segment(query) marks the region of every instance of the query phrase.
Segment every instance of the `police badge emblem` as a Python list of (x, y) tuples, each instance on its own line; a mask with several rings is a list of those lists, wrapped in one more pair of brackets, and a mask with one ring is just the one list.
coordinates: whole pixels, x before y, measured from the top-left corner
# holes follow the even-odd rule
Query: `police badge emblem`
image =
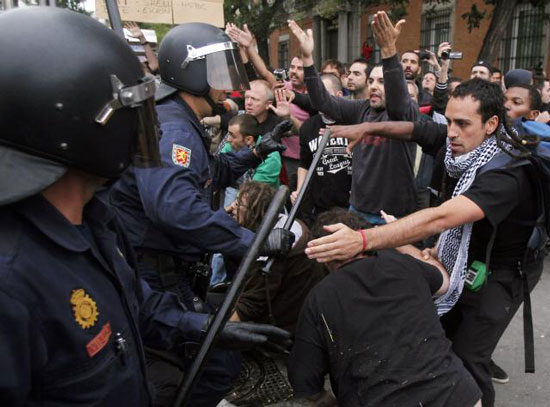
[(70, 302), (73, 306), (74, 316), (77, 323), (84, 329), (94, 326), (97, 321), (99, 313), (97, 309), (97, 305), (95, 301), (82, 289), (74, 289), (71, 294)]
[(172, 160), (175, 165), (181, 166), (187, 168), (190, 166), (191, 156), (191, 149), (185, 147), (177, 144), (173, 144), (172, 155)]

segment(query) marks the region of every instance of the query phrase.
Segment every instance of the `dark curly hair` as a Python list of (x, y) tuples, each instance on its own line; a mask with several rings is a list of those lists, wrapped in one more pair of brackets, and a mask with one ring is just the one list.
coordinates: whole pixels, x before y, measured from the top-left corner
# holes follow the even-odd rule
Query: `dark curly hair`
[(321, 213), (317, 218), (311, 230), (313, 238), (315, 239), (331, 234), (323, 229), (324, 226), (332, 224), (341, 223), (349, 227), (354, 230), (367, 229), (372, 226), (362, 217), (358, 214), (342, 208), (335, 208), (328, 211)]

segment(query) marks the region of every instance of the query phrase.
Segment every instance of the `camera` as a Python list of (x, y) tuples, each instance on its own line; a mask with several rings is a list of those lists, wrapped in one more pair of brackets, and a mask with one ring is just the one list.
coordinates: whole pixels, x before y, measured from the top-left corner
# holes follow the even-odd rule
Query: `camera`
[(421, 61), (430, 59), (431, 53), (426, 50), (420, 50), (418, 53), (419, 58)]
[(286, 70), (282, 68), (278, 68), (273, 71), (273, 73), (277, 80), (281, 81), (285, 81), (288, 80), (288, 75)]
[(463, 58), (463, 54), (462, 52), (454, 51), (446, 50), (448, 51), (443, 51), (441, 54), (441, 58), (442, 60), (453, 59), (461, 59)]

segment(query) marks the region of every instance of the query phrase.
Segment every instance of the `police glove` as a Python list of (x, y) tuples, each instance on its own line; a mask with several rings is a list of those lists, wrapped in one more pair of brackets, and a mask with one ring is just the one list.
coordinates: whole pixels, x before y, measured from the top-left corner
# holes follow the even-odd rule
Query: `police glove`
[(292, 121), (288, 120), (284, 120), (276, 125), (271, 132), (269, 132), (263, 135), (259, 144), (255, 148), (255, 152), (261, 159), (265, 159), (269, 154), (275, 151), (281, 152), (286, 150), (285, 146), (281, 144), (281, 139), (284, 133), (292, 128)]
[(260, 347), (265, 349), (282, 353), (288, 353), (288, 350), (292, 344), (290, 333), (275, 326), (250, 322), (240, 322), (228, 321), (221, 332), (217, 344), (221, 348), (232, 350), (244, 350), (256, 347)]
[(270, 232), (266, 241), (261, 251), (261, 255), (266, 256), (276, 256), (283, 255), (289, 252), (295, 240), (295, 235), (290, 231), (280, 228), (275, 228)]

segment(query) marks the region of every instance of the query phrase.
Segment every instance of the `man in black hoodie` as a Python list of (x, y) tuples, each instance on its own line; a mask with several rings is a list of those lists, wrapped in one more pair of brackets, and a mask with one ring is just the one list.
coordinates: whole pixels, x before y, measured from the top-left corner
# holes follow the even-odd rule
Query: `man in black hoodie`
[[(300, 43), (304, 64), (305, 80), (314, 108), (341, 124), (353, 124), (369, 121), (373, 122), (389, 120), (399, 121), (404, 120), (416, 121), (419, 115), (417, 105), (410, 99), (402, 67), (395, 46), (404, 20), (399, 21), (394, 28), (385, 12), (377, 12), (373, 25), (373, 30), (383, 58), (382, 66), (375, 66), (371, 71), (368, 79), (370, 96), (367, 100), (348, 100), (330, 95), (324, 87), (313, 64), (312, 52), (314, 47), (313, 34), (311, 30), (304, 32), (294, 21), (290, 21), (289, 26)], [(381, 209), (400, 217), (413, 212), (416, 204), (416, 195), (413, 166), (416, 146), (412, 143), (385, 139), (378, 137), (367, 137), (353, 149), (353, 172), (350, 204), (352, 209), (358, 212), (372, 224), (381, 224), (385, 223), (379, 214)], [(390, 180), (394, 187), (387, 187)]]

